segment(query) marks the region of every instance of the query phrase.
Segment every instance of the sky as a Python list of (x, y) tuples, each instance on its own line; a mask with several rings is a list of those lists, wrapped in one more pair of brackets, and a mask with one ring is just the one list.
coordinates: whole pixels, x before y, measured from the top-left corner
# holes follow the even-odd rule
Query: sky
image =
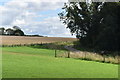
[(11, 28), (14, 26), (18, 26), (23, 30), (25, 34), (30, 35), (40, 35), (52, 37), (74, 37), (76, 36), (72, 36), (69, 30), (70, 29), (66, 29), (66, 25), (63, 24), (60, 20), (58, 14), (62, 11), (61, 7), (62, 8), (65, 2), (67, 2), (67, 0), (36, 0), (0, 0), (0, 27)]

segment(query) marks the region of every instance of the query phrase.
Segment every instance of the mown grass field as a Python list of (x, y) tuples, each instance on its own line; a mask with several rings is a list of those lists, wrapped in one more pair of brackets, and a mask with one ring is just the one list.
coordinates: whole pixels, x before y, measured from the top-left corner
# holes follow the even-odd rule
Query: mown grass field
[(54, 50), (45, 49), (41, 49), (29, 47), (4, 47), (3, 49), (2, 47), (3, 55), (3, 75), (2, 73), (3, 78), (118, 78), (118, 65), (114, 64), (102, 63), (92, 61), (88, 61), (76, 59), (70, 58), (55, 58), (54, 55)]

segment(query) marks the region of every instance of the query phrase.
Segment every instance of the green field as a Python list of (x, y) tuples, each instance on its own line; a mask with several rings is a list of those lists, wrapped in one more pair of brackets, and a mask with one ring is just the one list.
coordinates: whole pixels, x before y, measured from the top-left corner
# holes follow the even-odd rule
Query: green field
[(91, 61), (87, 61), (78, 59), (68, 58), (55, 58), (54, 55), (54, 50), (45, 49), (41, 49), (29, 47), (4, 47), (2, 51), (3, 51), (3, 78), (118, 78), (118, 65), (114, 64), (102, 63)]

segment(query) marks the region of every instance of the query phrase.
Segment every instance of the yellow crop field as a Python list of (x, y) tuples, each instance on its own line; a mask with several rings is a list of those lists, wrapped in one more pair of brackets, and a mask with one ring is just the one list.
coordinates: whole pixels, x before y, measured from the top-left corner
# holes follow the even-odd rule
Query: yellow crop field
[(28, 44), (41, 43), (47, 43), (60, 42), (71, 41), (75, 41), (78, 39), (74, 38), (69, 38), (55, 37), (35, 37), (21, 36), (0, 36), (1, 37), (0, 41), (2, 41), (2, 45), (9, 45), (22, 44)]

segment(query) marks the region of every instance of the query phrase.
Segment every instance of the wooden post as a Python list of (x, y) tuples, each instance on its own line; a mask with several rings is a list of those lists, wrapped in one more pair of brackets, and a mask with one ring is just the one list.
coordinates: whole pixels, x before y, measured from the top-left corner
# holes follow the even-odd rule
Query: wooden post
[(42, 46), (42, 41), (41, 44)]
[(56, 54), (57, 50), (55, 48), (55, 57), (57, 57), (57, 52)]
[(86, 52), (85, 51), (84, 56), (85, 54), (84, 59), (88, 59), (86, 57)]
[(68, 58), (70, 58), (70, 51), (68, 51)]
[(101, 62), (105, 62), (105, 51), (101, 51), (101, 54), (103, 58), (103, 61)]
[(105, 55), (103, 53), (103, 62), (105, 62)]

